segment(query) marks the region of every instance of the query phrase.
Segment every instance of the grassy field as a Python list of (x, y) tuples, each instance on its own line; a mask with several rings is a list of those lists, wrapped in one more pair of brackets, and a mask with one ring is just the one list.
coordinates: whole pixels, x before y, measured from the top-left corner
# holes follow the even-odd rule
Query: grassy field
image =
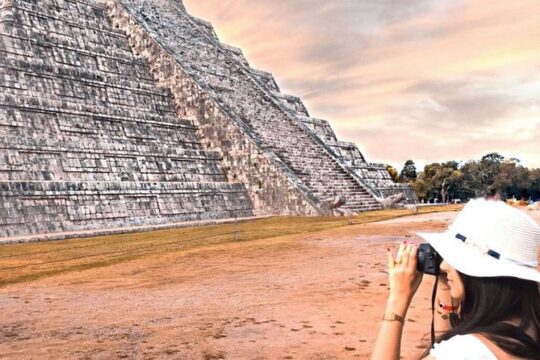
[[(359, 224), (385, 220), (413, 214), (411, 210), (383, 210), (358, 214), (353, 217), (274, 217), (238, 223), (175, 229), (129, 234), (70, 240), (0, 246), (0, 287), (9, 284), (30, 281), (63, 273), (112, 265), (150, 255), (240, 241), (248, 241), (304, 233), (308, 233)], [(460, 206), (446, 206), (444, 207), (427, 207), (419, 208), (418, 213), (428, 213), (459, 210)]]

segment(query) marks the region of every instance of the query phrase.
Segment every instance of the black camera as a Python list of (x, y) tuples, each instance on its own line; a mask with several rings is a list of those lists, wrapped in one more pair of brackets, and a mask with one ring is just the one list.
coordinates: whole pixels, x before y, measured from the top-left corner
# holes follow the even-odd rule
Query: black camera
[(425, 274), (437, 276), (440, 274), (440, 266), (443, 260), (441, 256), (437, 252), (430, 244), (426, 243), (420, 245), (418, 249), (417, 260), (417, 270)]

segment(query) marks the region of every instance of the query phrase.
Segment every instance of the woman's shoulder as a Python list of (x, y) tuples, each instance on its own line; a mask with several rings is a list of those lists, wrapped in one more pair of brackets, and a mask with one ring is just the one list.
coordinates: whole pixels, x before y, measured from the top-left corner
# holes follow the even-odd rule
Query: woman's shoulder
[(470, 360), (474, 359), (483, 360), (495, 360), (497, 359), (493, 352), (475, 335), (458, 335), (447, 340), (437, 344), (434, 347), (430, 352), (431, 358), (438, 360), (444, 360), (448, 359), (457, 360)]

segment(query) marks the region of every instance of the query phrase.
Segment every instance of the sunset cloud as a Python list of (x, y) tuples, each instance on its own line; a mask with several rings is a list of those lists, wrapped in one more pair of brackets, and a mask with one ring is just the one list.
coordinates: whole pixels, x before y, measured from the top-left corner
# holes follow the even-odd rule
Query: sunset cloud
[(369, 161), (386, 162), (400, 167), (409, 157), (421, 164), (435, 161), (475, 159), (489, 152), (497, 151), (509, 157), (518, 157), (527, 166), (540, 168), (540, 2), (533, 0), (504, 1), (500, 0), (347, 0), (335, 1), (317, 0), (259, 1), (237, 0), (183, 0), (191, 14), (212, 21), (221, 41), (242, 48), (252, 66), (272, 72), (283, 91), (302, 97), (312, 116), (329, 120), (340, 138), (357, 143)]

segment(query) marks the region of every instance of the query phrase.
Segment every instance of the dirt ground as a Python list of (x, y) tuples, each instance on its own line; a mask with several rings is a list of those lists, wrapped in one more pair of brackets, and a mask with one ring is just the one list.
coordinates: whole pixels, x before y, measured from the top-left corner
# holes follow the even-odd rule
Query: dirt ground
[[(419, 231), (442, 231), (456, 213), (439, 213), (398, 219), (377, 223), (351, 226), (307, 235), (299, 235), (241, 243), (212, 246), (200, 249), (153, 256), (107, 267), (65, 274), (33, 282), (11, 285), (0, 289), (0, 358), (22, 359), (290, 359), (365, 359), (369, 357), (384, 308), (387, 292), (385, 249), (403, 240), (420, 241), (414, 234)], [(404, 359), (415, 359), (423, 350), (429, 333), (432, 278), (426, 278), (413, 302), (406, 323), (403, 344)], [(540, 222), (540, 211), (531, 214)]]

